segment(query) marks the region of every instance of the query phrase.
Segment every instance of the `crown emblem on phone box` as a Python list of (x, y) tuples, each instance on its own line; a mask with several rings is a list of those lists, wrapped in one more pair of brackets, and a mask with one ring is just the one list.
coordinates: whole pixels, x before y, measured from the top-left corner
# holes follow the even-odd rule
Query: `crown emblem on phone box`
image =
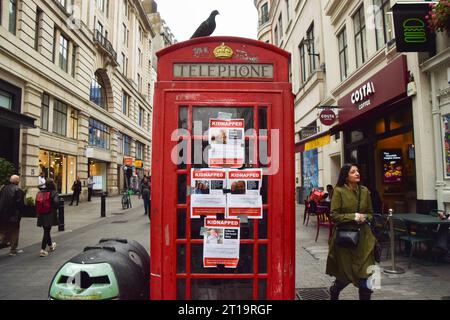
[(216, 58), (219, 59), (227, 59), (232, 58), (232, 57), (234, 53), (232, 49), (228, 46), (226, 46), (223, 42), (221, 45), (215, 48), (213, 52)]

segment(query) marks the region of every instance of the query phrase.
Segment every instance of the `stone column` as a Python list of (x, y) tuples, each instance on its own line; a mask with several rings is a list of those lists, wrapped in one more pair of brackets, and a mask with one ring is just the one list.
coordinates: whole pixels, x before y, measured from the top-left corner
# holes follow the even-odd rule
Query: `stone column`
[(27, 190), (26, 198), (31, 197), (34, 199), (36, 194), (38, 191), (38, 177), (40, 172), (39, 163), (39, 142), (41, 119), (41, 104), (43, 91), (31, 83), (26, 83), (25, 88), (22, 114), (38, 119), (35, 122), (36, 128), (23, 129), (21, 133), (21, 159), (20, 164), (21, 182), (21, 186), (28, 189)]
[(414, 75), (417, 88), (420, 88), (412, 99), (412, 108), (414, 128), (415, 153), (417, 190), (417, 211), (420, 213), (428, 213), (430, 209), (436, 205), (436, 173), (435, 144), (433, 128), (433, 115), (432, 106), (430, 99), (431, 86), (427, 75), (421, 72), (419, 68), (418, 54), (408, 55), (408, 68)]
[(77, 176), (79, 176), (83, 186), (81, 195), (80, 196), (80, 200), (87, 200), (87, 189), (88, 167), (88, 159), (86, 156), (86, 149), (88, 145), (89, 131), (89, 115), (81, 111), (80, 110), (78, 118), (78, 144), (77, 167)]
[(119, 186), (117, 170), (118, 166), (117, 161), (117, 140), (118, 130), (114, 128), (110, 128), (110, 143), (111, 161), (108, 165), (107, 172), (107, 179), (108, 195), (115, 195), (119, 194)]

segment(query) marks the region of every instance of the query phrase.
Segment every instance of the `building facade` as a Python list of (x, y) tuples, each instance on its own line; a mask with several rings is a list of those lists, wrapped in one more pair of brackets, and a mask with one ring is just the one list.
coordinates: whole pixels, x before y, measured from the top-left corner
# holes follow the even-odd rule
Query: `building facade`
[[(2, 101), (19, 102), (16, 112), (35, 119), (35, 128), (14, 129), (14, 157), (2, 154), (12, 159), (22, 177), (22, 186), (28, 189), (27, 197), (33, 197), (37, 191), (38, 177), (40, 173), (55, 180), (59, 192), (63, 195), (72, 193), (71, 188), (73, 181), (79, 176), (84, 187), (89, 175), (94, 177), (94, 191), (116, 194), (129, 184), (133, 185), (145, 174), (150, 174), (153, 83), (155, 78), (153, 44), (156, 35), (139, 0), (123, 0), (119, 1), (101, 0), (90, 1), (78, 0), (29, 1), (9, 0), (1, 2), (0, 39), (0, 90)], [(83, 197), (88, 192), (83, 188)]]
[[(324, 187), (328, 184), (336, 184), (339, 167), (346, 162), (359, 163), (363, 182), (372, 192), (375, 210), (382, 211), (392, 207), (396, 212), (427, 212), (432, 208), (444, 206), (448, 185), (446, 181), (445, 161), (446, 149), (445, 139), (446, 89), (448, 85), (444, 81), (448, 59), (443, 37), (438, 37), (438, 55), (433, 58), (433, 53), (405, 53), (397, 52), (393, 26), (392, 7), (397, 1), (381, 0), (323, 0), (319, 1), (299, 0), (255, 1), (260, 13), (263, 5), (268, 2), (272, 43), (292, 53), (292, 81), (296, 98), (296, 110), (297, 184), (303, 191), (300, 198), (304, 199), (312, 187)], [(323, 110), (333, 110), (337, 115), (337, 120), (329, 126), (321, 124), (320, 117)], [(429, 97), (434, 90), (434, 102), (432, 106)], [(265, 26), (259, 35), (266, 35)], [(442, 145), (435, 146), (438, 139)]]

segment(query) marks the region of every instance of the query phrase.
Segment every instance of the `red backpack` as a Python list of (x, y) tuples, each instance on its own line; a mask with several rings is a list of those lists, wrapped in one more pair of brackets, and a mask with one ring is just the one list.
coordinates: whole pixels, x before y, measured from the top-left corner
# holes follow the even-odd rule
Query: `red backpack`
[(36, 211), (37, 215), (42, 215), (49, 214), (51, 211), (51, 193), (49, 192), (39, 192), (36, 197)]

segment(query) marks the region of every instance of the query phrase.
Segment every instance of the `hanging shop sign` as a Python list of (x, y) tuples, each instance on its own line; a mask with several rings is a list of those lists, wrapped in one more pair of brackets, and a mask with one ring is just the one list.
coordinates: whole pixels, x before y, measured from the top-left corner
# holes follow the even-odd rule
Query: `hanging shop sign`
[(210, 119), (209, 124), (209, 131), (208, 136), (210, 148), (208, 152), (208, 161), (209, 167), (224, 167), (239, 168), (243, 166), (245, 153), (244, 150), (245, 143), (244, 130), (245, 119)]
[(332, 110), (326, 109), (320, 112), (319, 118), (322, 124), (328, 126), (330, 126), (334, 124), (336, 120), (336, 115), (334, 111)]
[(393, 13), (395, 30), (396, 48), (398, 52), (434, 52), (436, 49), (436, 45), (435, 34), (428, 28), (428, 24), (426, 18), (430, 10), (430, 2), (406, 3), (397, 3), (392, 8)]
[(198, 218), (202, 216), (211, 216), (216, 217), (218, 214), (225, 215), (226, 211), (226, 196), (223, 191), (226, 185), (226, 171), (218, 169), (191, 169), (191, 187), (192, 191), (191, 198), (191, 218)]
[(213, 218), (206, 218), (204, 226), (203, 259), (204, 267), (207, 268), (217, 267), (219, 265), (223, 265), (227, 268), (236, 268), (238, 264), (239, 260), (240, 236), (240, 219), (230, 219), (220, 220)]
[(246, 170), (229, 170), (227, 173), (227, 188), (230, 192), (227, 196), (227, 217), (231, 218), (243, 215), (248, 216), (248, 218), (258, 219), (262, 219), (263, 215), (263, 210), (262, 197), (260, 193), (263, 174), (262, 169), (248, 169)]
[(135, 167), (138, 168), (142, 168), (143, 166), (143, 161), (141, 160), (135, 160)]
[(134, 159), (131, 157), (124, 157), (123, 160), (123, 164), (127, 166), (133, 166), (134, 164)]

